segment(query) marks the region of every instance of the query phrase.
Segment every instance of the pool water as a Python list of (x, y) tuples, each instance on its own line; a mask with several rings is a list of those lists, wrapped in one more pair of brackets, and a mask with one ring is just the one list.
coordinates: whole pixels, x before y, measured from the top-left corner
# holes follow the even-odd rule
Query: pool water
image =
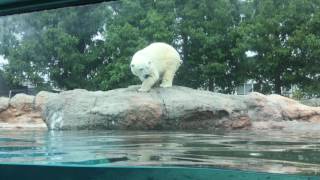
[[(77, 179), (85, 178), (81, 173), (86, 171), (85, 175), (96, 174), (101, 174), (101, 177), (112, 176), (117, 176), (140, 171), (152, 176), (146, 176), (145, 180), (166, 179), (181, 179), (170, 173), (182, 172), (184, 178), (195, 179), (196, 174), (199, 179), (207, 179), (210, 174), (223, 179), (234, 177), (248, 179), (259, 176), (263, 179), (278, 178), (283, 179), (283, 174), (288, 179), (309, 176), (315, 178), (320, 177), (320, 132), (308, 132), (263, 131), (213, 132), (187, 132), (125, 131), (10, 131), (1, 130), (0, 135), (0, 179), (7, 179), (11, 172), (38, 172), (42, 168), (42, 172), (57, 174), (62, 167), (66, 174), (80, 175)], [(163, 171), (167, 173), (162, 173), (164, 177), (157, 175)], [(138, 179), (143, 179), (140, 173)]]

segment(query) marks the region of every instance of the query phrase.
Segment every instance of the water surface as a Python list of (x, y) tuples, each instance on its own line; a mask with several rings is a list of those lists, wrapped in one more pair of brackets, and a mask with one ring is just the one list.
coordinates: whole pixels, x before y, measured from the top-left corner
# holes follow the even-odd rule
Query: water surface
[(292, 132), (268, 131), (250, 132), (246, 131), (232, 132), (164, 132), (150, 131), (146, 132), (140, 131), (66, 131), (62, 132), (50, 131), (13, 131), (0, 131), (0, 163), (2, 164), (61, 165), (70, 166), (75, 165), (95, 167), (106, 167), (151, 166), (174, 167), (181, 166), (186, 167), (217, 168), (286, 174), (303, 175), (320, 175), (320, 132)]

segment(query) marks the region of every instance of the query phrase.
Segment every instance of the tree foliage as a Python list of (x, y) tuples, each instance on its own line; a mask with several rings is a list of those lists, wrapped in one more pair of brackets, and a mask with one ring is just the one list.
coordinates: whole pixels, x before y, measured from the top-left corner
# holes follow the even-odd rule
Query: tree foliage
[[(138, 79), (131, 74), (129, 66), (132, 55), (138, 50), (153, 42), (159, 41), (166, 42), (172, 45), (179, 51), (184, 62), (179, 70), (175, 79), (175, 84), (221, 92), (232, 93), (238, 85), (250, 79), (257, 82), (256, 91), (267, 93), (275, 92), (281, 94), (283, 90), (295, 84), (306, 95), (320, 95), (320, 34), (318, 30), (320, 26), (320, 0), (251, 0), (245, 1), (231, 0), (121, 0), (116, 2), (68, 8), (0, 18), (0, 41), (0, 52), (9, 62), (5, 69), (6, 76), (13, 86), (29, 80), (40, 89), (55, 87), (65, 89), (84, 88), (92, 90), (105, 90), (117, 88), (139, 83)], [(247, 52), (254, 52), (254, 56), (247, 56)]]
[[(318, 39), (317, 35), (313, 36), (316, 31), (308, 32), (305, 28), (310, 26), (310, 23), (314, 22), (319, 13), (319, 5), (320, 1), (298, 0), (266, 0), (262, 1), (256, 0), (251, 2), (252, 6), (251, 11), (248, 15), (248, 19), (240, 25), (238, 31), (239, 35), (238, 46), (242, 48), (242, 51), (250, 50), (256, 52), (257, 56), (247, 61), (252, 61), (250, 69), (251, 78), (257, 80), (260, 90), (269, 92), (268, 87), (272, 84), (272, 88), (276, 93), (281, 94), (282, 88), (289, 88), (292, 84), (297, 85), (304, 89), (313, 84), (320, 71), (318, 56), (313, 56), (317, 51), (317, 47), (303, 47), (308, 39), (314, 43)], [(307, 48), (312, 58), (305, 56)], [(314, 70), (307, 67), (314, 66)]]

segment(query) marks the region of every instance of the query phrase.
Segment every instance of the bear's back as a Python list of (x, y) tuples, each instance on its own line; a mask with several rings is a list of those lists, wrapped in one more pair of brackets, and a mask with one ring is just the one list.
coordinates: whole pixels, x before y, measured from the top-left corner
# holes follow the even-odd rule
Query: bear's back
[(179, 60), (180, 62), (180, 56), (178, 52), (170, 45), (162, 42), (155, 42), (146, 47), (142, 50), (146, 55), (154, 60), (158, 60), (162, 61), (169, 60), (169, 61), (174, 60)]

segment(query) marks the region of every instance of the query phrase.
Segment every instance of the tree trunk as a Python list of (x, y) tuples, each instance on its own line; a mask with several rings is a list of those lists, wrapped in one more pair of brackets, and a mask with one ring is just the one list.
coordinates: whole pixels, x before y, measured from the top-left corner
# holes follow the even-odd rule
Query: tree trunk
[(189, 61), (187, 61), (188, 51), (188, 44), (187, 35), (186, 35), (182, 33), (182, 35), (181, 33), (183, 43), (182, 46), (182, 53), (183, 57), (182, 58), (184, 62), (184, 63)]
[(208, 87), (209, 91), (214, 91), (214, 82), (213, 78), (209, 78)]
[(281, 89), (282, 83), (281, 82), (280, 75), (279, 75), (275, 77), (275, 93), (281, 95)]
[(274, 80), (275, 85), (274, 89), (275, 87), (275, 93), (280, 95), (282, 94), (281, 89), (283, 83), (281, 79), (281, 75), (283, 71), (282, 64), (280, 60), (279, 61), (280, 63), (278, 65), (276, 69)]

